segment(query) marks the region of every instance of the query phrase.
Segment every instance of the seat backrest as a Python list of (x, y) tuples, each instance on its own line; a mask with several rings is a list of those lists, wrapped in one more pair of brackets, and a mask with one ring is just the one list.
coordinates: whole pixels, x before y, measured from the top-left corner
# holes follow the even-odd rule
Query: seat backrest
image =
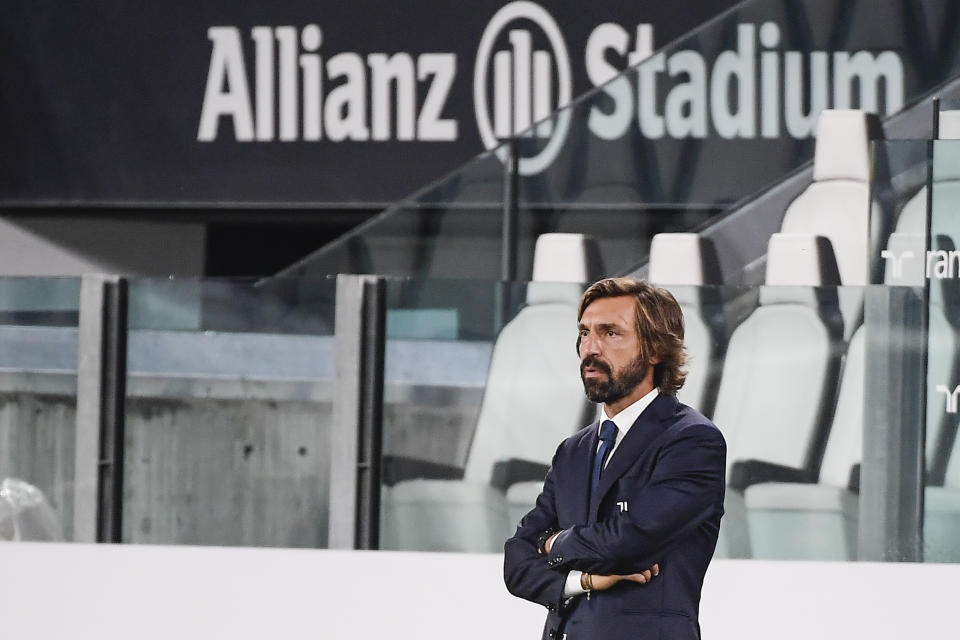
[(813, 183), (788, 206), (781, 227), (781, 232), (823, 235), (831, 240), (843, 285), (864, 285), (869, 283), (871, 265), (870, 246), (877, 246), (883, 222), (882, 211), (870, 200), (870, 140), (879, 137), (879, 123), (872, 114), (856, 110), (823, 110), (818, 121), (814, 166)]
[(710, 241), (694, 233), (661, 233), (652, 238), (649, 261), (649, 278), (652, 283), (667, 288), (677, 300), (684, 315), (685, 333), (684, 339), (687, 355), (687, 379), (677, 395), (680, 400), (709, 416), (713, 409), (719, 375), (717, 359), (722, 346), (719, 342), (724, 334), (723, 306), (716, 291), (702, 289), (706, 285), (719, 284), (721, 278), (715, 250)]
[(558, 442), (582, 428), (593, 408), (584, 395), (576, 349), (577, 309), (584, 285), (575, 283), (591, 281), (597, 274), (596, 245), (592, 238), (577, 234), (545, 234), (538, 239), (534, 259), (534, 275), (537, 280), (528, 286), (527, 303), (501, 331), (495, 342), (486, 387), (466, 465), (465, 479), (477, 482), (490, 482), (495, 463), (513, 458), (549, 465)]
[(814, 287), (835, 285), (838, 275), (829, 239), (803, 234), (774, 234), (769, 244), (767, 266), (767, 285), (761, 289), (758, 308), (734, 330), (726, 351), (714, 421), (725, 435), (728, 446), (728, 473), (736, 461), (756, 459), (797, 468), (812, 468), (819, 460), (826, 430), (826, 417), (832, 405), (838, 361), (838, 328), (823, 321), (837, 300), (828, 295), (831, 290), (819, 290)]
[[(924, 185), (901, 209), (897, 221), (895, 229), (896, 233), (913, 233), (926, 234), (927, 189)], [(960, 109), (939, 112), (939, 139), (960, 139)], [(940, 182), (960, 182), (960, 168), (945, 162), (937, 162), (934, 179)], [(942, 190), (938, 188), (938, 195), (943, 194)]]
[(836, 407), (824, 453), (820, 474), (820, 483), (844, 488), (849, 484), (851, 469), (862, 460), (864, 417), (865, 366), (865, 328), (861, 325), (854, 333), (850, 341), (843, 368)]

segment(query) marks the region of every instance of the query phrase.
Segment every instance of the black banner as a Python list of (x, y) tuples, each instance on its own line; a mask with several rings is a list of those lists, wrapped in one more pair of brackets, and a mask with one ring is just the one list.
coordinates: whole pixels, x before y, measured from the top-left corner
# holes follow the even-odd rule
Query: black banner
[[(734, 4), (731, 0), (686, 0), (528, 2), (421, 0), (401, 3), (370, 0), (347, 2), (290, 0), (270, 3), (202, 2), (125, 3), (107, 0), (68, 3), (45, 0), (8, 0), (0, 27), (0, 201), (3, 205), (288, 206), (382, 206), (404, 197), (482, 151), (494, 138), (548, 114), (560, 102), (595, 86), (612, 71), (663, 45)], [(513, 73), (520, 96), (525, 77), (546, 78), (546, 85), (511, 101), (502, 97), (504, 69)], [(481, 96), (486, 113), (479, 124), (475, 97)]]

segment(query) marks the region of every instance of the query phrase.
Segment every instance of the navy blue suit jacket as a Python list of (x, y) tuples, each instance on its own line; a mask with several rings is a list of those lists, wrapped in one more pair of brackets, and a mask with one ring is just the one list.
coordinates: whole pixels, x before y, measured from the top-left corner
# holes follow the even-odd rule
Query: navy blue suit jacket
[[(596, 422), (560, 443), (534, 508), (521, 521), (514, 536), (505, 543), (504, 576), (510, 593), (545, 606), (548, 610), (543, 639), (559, 639), (565, 632), (569, 640), (612, 640), (645, 638), (679, 640), (699, 638), (699, 600), (704, 575), (715, 548), (723, 509), (726, 446), (720, 431), (704, 416), (668, 395), (659, 394), (634, 423), (607, 463), (592, 501), (588, 495), (593, 460), (598, 442)], [(622, 581), (610, 589), (564, 602), (563, 591), (567, 573), (573, 569), (599, 574), (629, 574), (645, 570), (658, 562), (661, 574), (647, 584)], [(537, 538), (550, 527), (566, 530), (555, 541), (548, 556), (536, 553)]]

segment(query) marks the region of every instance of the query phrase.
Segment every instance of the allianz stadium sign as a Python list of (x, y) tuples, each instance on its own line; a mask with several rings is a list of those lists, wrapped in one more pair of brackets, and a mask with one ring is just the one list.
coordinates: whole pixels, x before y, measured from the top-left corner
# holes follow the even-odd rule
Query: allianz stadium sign
[[(620, 139), (636, 126), (645, 138), (705, 138), (710, 133), (725, 138), (778, 138), (784, 134), (803, 139), (814, 134), (817, 115), (825, 108), (860, 108), (883, 115), (898, 111), (904, 103), (903, 63), (896, 51), (823, 52), (780, 51), (781, 29), (774, 21), (760, 25), (738, 24), (736, 47), (708, 60), (694, 48), (653, 55), (653, 24), (638, 24), (632, 49), (628, 30), (616, 23), (600, 23), (586, 39), (582, 64), (590, 84), (609, 95), (615, 105), (609, 114), (597, 105), (591, 106), (585, 124), (594, 135), (607, 140)], [(238, 27), (212, 27), (207, 31), (212, 47), (197, 137), (202, 143), (217, 140), (222, 119), (237, 142), (308, 141), (386, 141), (457, 142), (462, 129), (460, 119), (451, 114), (447, 104), (455, 79), (462, 74), (460, 56), (453, 52), (409, 53), (336, 52), (325, 57), (321, 51), (322, 29), (317, 23), (302, 28), (257, 26), (249, 30), (254, 70), (246, 68), (242, 35)], [(505, 5), (491, 19), (481, 37), (472, 71), (475, 124), (485, 148), (493, 148), (513, 133), (526, 132), (535, 123), (547, 120), (530, 133), (550, 140), (539, 157), (522, 159), (521, 172), (530, 175), (543, 169), (571, 126), (569, 113), (548, 121), (552, 112), (569, 104), (573, 93), (570, 55), (563, 33), (549, 12), (534, 2), (519, 0)], [(608, 55), (634, 64), (642, 60), (633, 83), (608, 61)], [(550, 47), (534, 50), (532, 29), (515, 24), (525, 20), (538, 28)], [(685, 79), (672, 87), (659, 105), (657, 86), (664, 76)], [(495, 47), (505, 33), (507, 48)], [(247, 76), (255, 79), (251, 90)], [(324, 86), (336, 86), (325, 94)]]
[[(1, 28), (26, 59), (40, 55), (28, 48), (46, 40), (73, 42), (33, 77), (7, 69), (5, 85), (21, 83), (29, 100), (10, 107), (2, 124), (13, 143), (0, 169), (14, 173), (45, 155), (58, 161), (57, 174), (20, 172), (25, 180), (0, 182), (0, 201), (9, 203), (154, 201), (198, 205), (388, 205), (519, 131), (532, 143), (521, 157), (520, 172), (531, 177), (557, 168), (557, 158), (568, 154), (572, 129), (587, 132), (597, 146), (636, 142), (658, 152), (697, 141), (730, 145), (731, 154), (768, 145), (765, 155), (796, 163), (789, 155), (809, 151), (818, 113), (825, 108), (860, 107), (886, 116), (952, 70), (918, 70), (919, 62), (905, 53), (903, 27), (870, 9), (874, 32), (826, 22), (822, 1), (816, 15), (797, 16), (795, 2), (753, 2), (661, 52), (656, 51), (733, 3), (700, 1), (681, 17), (669, 0), (650, 0), (645, 3), (492, 1), (453, 5), (438, 0), (396, 4), (370, 1), (353, 3), (287, 2), (256, 8), (225, 3), (141, 16), (107, 11), (110, 39), (72, 28), (74, 7), (46, 1), (63, 15), (59, 23), (26, 23), (32, 3), (20, 0), (24, 24), (10, 19)], [(702, 187), (680, 195), (700, 203), (720, 203), (732, 197), (707, 176)], [(733, 181), (743, 190), (776, 178), (777, 166), (769, 166), (770, 176), (746, 175)], [(653, 185), (649, 202), (679, 197), (666, 185)], [(578, 107), (551, 115), (588, 90), (596, 94)], [(67, 57), (79, 49), (93, 62), (82, 67)], [(846, 21), (859, 19), (855, 11), (846, 11)], [(45, 130), (31, 138), (29, 127)], [(640, 64), (624, 76), (619, 70)]]

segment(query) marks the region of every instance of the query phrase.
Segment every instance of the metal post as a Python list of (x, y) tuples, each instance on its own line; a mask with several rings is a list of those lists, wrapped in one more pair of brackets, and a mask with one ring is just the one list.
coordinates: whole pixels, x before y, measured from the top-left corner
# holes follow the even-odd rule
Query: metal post
[(379, 545), (380, 479), (385, 333), (385, 279), (373, 276), (339, 275), (337, 281), (336, 314), (335, 326), (336, 338), (334, 397), (334, 422), (331, 430), (330, 505), (328, 544), (331, 549), (376, 549)]
[(932, 126), (932, 134), (931, 139), (935, 140), (939, 139), (939, 125), (940, 103), (940, 98), (935, 96), (932, 100), (933, 119)]
[(923, 297), (910, 287), (871, 286), (866, 289), (865, 316), (867, 348), (864, 417), (863, 460), (861, 470), (858, 556), (860, 560), (881, 561), (920, 561), (922, 557), (922, 523), (923, 519), (925, 396), (925, 309)]
[(92, 275), (83, 277), (81, 287), (78, 350), (74, 501), (74, 540), (84, 542), (120, 542), (122, 533), (123, 468), (125, 429), (125, 398), (127, 339), (127, 281), (117, 276)]
[(508, 281), (516, 280), (517, 274), (517, 234), (519, 171), (519, 147), (517, 138), (511, 138), (507, 143), (508, 154), (504, 166), (504, 186), (502, 232), (501, 275), (501, 280)]

